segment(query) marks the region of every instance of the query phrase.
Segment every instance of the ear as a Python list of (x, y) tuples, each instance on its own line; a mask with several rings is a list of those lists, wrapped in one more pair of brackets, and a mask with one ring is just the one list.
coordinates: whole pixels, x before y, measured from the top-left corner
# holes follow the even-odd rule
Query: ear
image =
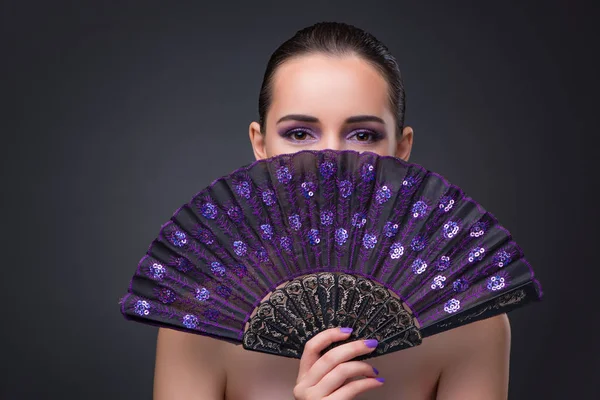
[(408, 161), (411, 153), (413, 142), (413, 137), (414, 133), (412, 128), (409, 126), (403, 127), (402, 136), (397, 142), (396, 147), (396, 152), (395, 156), (404, 160), (404, 161)]
[(266, 153), (266, 149), (265, 136), (261, 133), (260, 126), (258, 122), (252, 122), (249, 126), (249, 136), (253, 150), (256, 160), (259, 160), (267, 158)]

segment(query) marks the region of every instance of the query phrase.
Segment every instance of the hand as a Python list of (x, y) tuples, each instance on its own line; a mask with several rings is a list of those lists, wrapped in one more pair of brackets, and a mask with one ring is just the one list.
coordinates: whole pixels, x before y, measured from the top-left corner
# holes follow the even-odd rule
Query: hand
[[(347, 339), (352, 331), (348, 328), (331, 328), (317, 334), (306, 343), (300, 362), (298, 377), (293, 392), (295, 400), (350, 400), (362, 392), (379, 387), (383, 385), (383, 378), (375, 378), (378, 373), (371, 365), (363, 361), (349, 361), (358, 356), (374, 351), (377, 345), (377, 341), (373, 339), (367, 340), (359, 340), (343, 344), (328, 351), (321, 356), (322, 351), (334, 342)], [(367, 377), (346, 383), (348, 379), (364, 376)]]

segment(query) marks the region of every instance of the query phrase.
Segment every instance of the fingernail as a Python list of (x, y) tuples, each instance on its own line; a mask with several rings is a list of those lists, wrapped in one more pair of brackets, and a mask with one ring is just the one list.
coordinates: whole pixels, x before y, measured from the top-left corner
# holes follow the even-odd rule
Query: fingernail
[(374, 348), (377, 347), (378, 343), (379, 342), (375, 339), (369, 339), (364, 341), (365, 345), (370, 348)]
[(340, 330), (343, 333), (351, 333), (353, 330), (353, 328), (345, 327), (341, 327)]
[(376, 375), (380, 374), (379, 373), (379, 371), (374, 367), (373, 366), (373, 370)]
[(374, 379), (376, 379), (376, 380), (383, 383), (385, 380), (384, 378), (380, 377)]

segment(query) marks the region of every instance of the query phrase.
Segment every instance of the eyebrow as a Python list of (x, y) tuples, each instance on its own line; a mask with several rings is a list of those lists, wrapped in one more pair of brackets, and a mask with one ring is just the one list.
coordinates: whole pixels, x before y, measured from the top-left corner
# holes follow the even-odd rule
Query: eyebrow
[[(284, 121), (292, 120), (304, 122), (315, 123), (319, 122), (318, 118), (312, 116), (300, 114), (290, 114), (280, 118), (277, 122), (277, 124)], [(385, 124), (384, 120), (378, 117), (371, 115), (360, 115), (356, 116), (353, 116), (346, 119), (344, 123), (348, 124), (360, 122), (377, 122), (383, 124)]]

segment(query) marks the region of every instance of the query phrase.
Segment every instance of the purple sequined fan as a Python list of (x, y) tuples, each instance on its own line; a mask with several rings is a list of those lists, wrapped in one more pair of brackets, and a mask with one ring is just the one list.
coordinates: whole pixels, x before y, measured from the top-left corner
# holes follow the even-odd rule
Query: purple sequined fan
[[(487, 211), (440, 176), (414, 164), (368, 152), (322, 150), (297, 152), (257, 161), (213, 182), (174, 213), (139, 263), (127, 293), (120, 301), (122, 314), (129, 319), (242, 344), (247, 349), (300, 359), (305, 342), (324, 329), (340, 326), (355, 328), (347, 341), (374, 337), (379, 343), (376, 350), (356, 360), (378, 356), (421, 344), (421, 338), (512, 310), (542, 296), (541, 288), (519, 246), (512, 240), (509, 232)], [(328, 349), (339, 346), (345, 341), (332, 344)]]

